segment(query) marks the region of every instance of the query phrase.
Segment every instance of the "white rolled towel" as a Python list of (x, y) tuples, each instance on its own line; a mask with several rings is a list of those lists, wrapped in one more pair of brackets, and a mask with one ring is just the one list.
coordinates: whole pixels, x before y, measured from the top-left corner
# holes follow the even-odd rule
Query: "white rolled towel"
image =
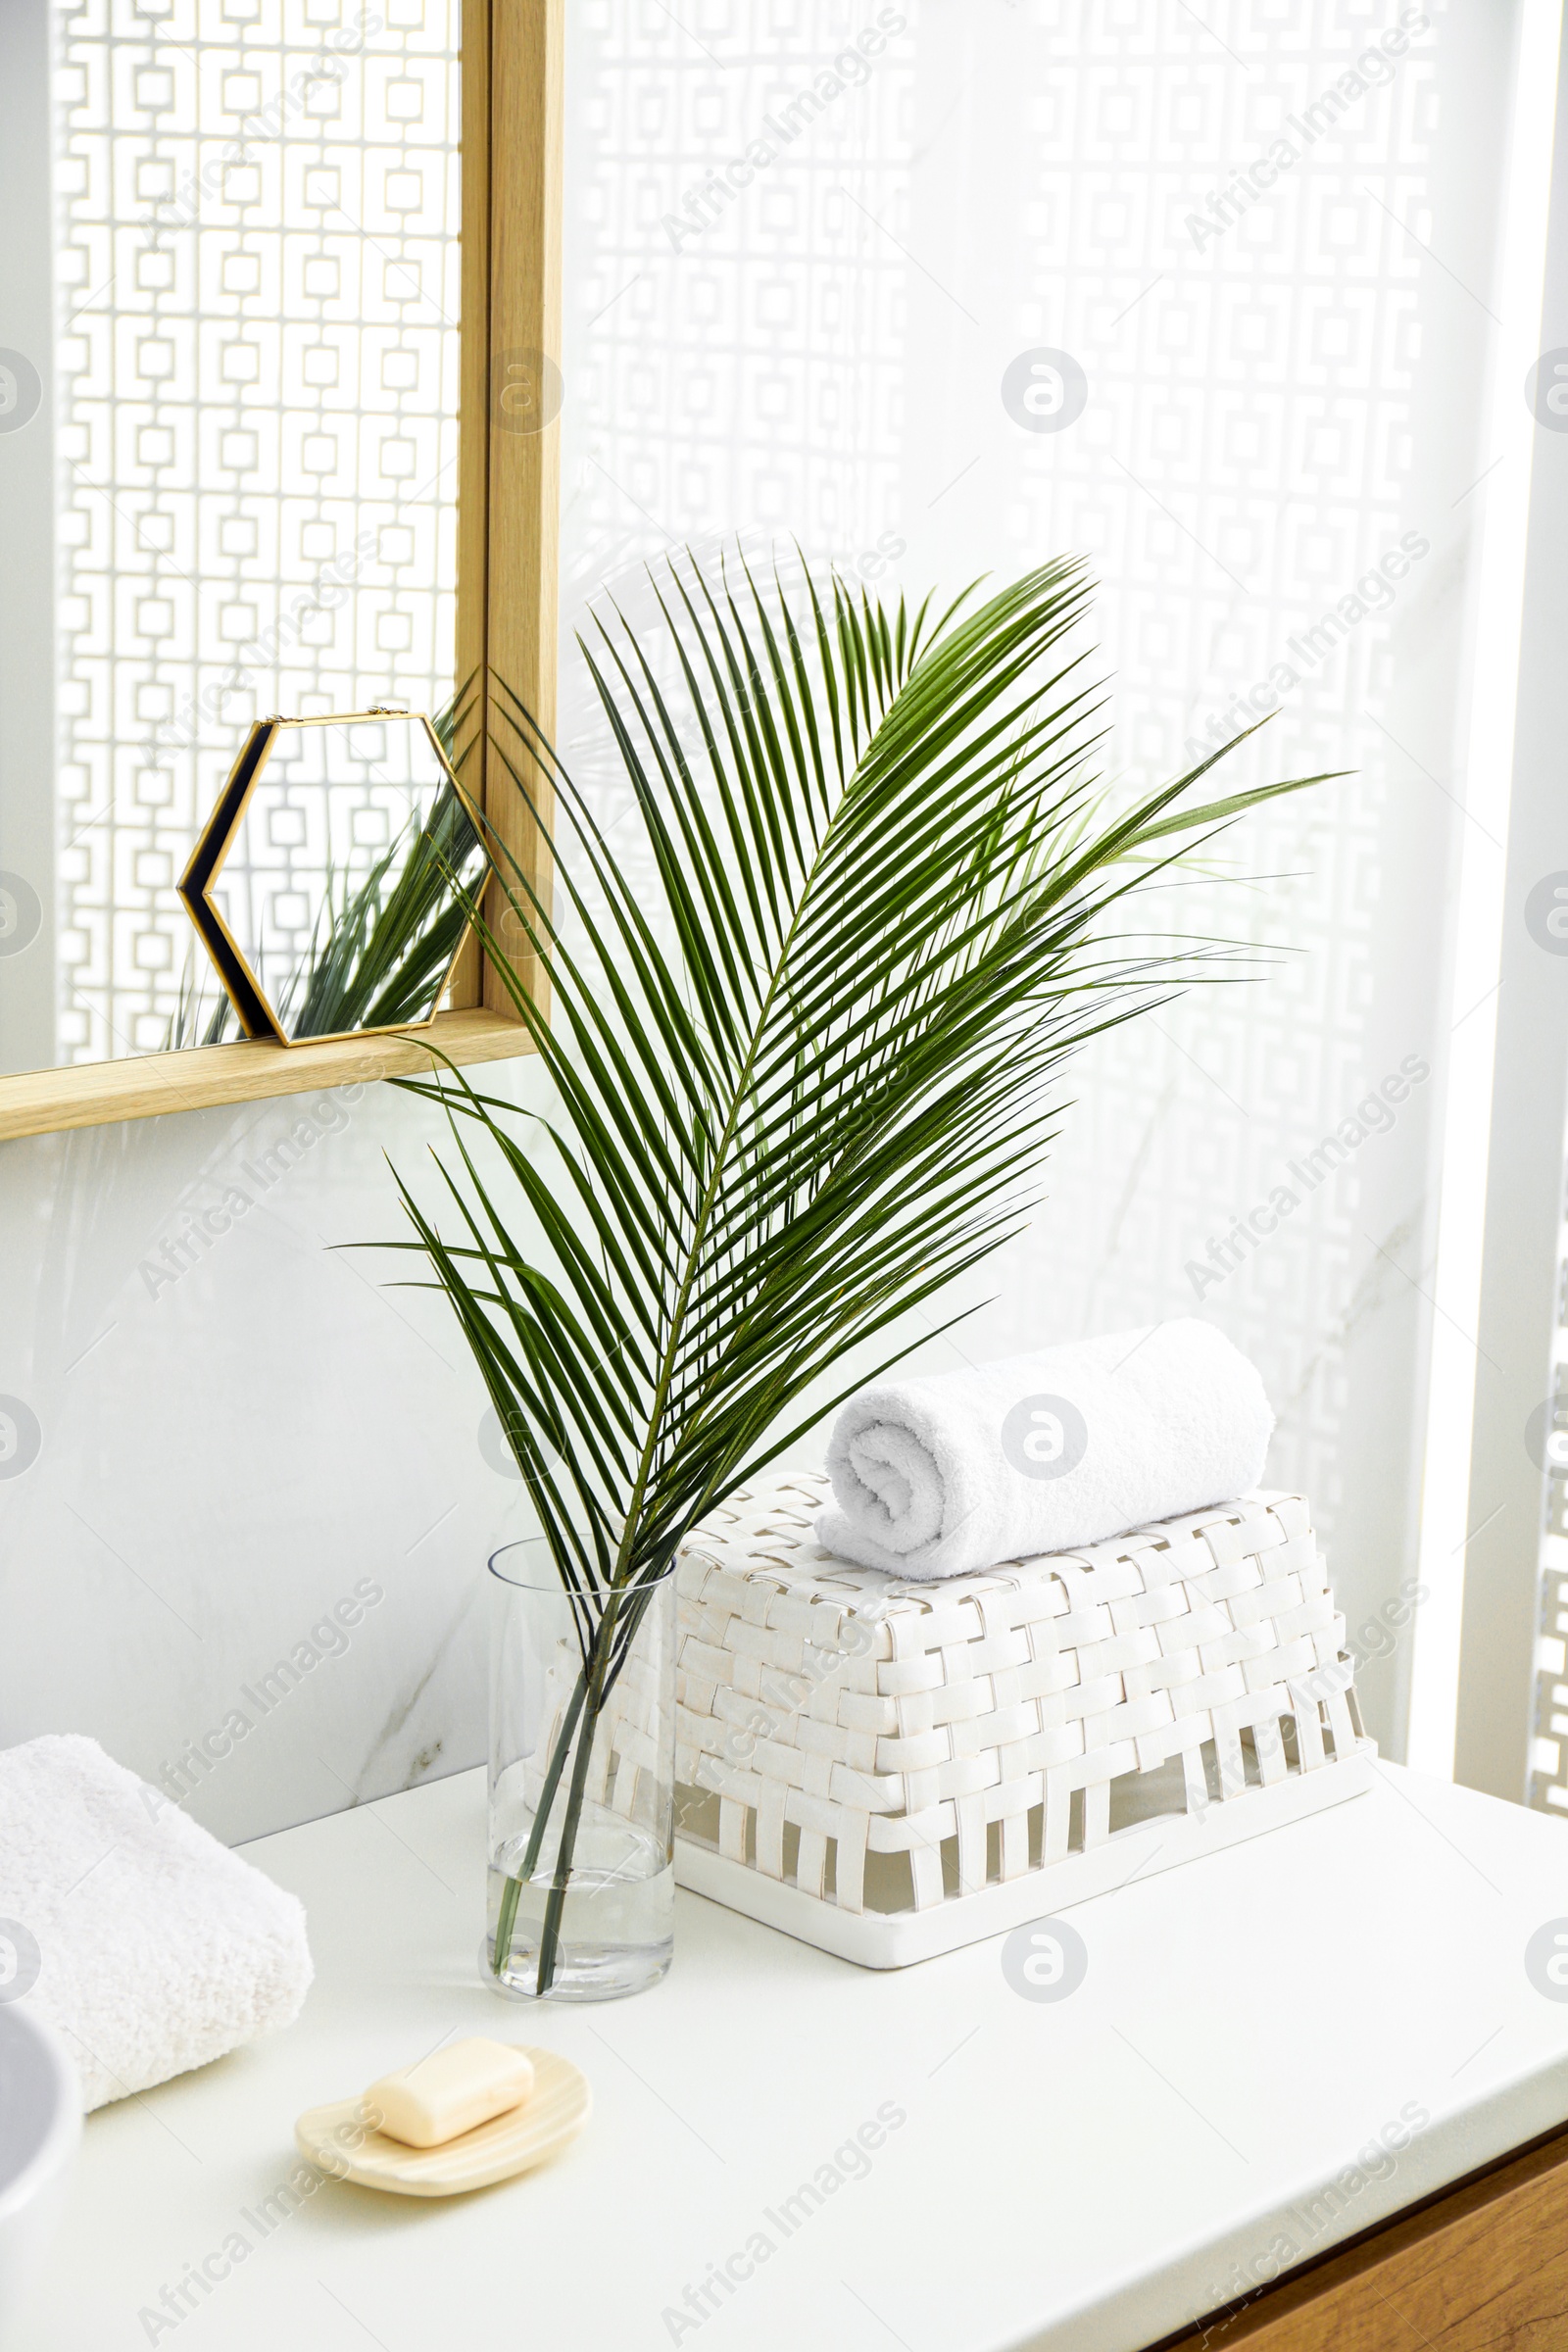
[(62, 2031), (79, 2069), (87, 2111), (210, 2062), (298, 2015), (313, 1977), (302, 1903), (223, 1845), (160, 1792), (115, 1762), (89, 1737), (44, 1736), (0, 1753), (0, 1998), (24, 1999)]
[(1258, 1484), (1274, 1420), (1256, 1369), (1215, 1327), (1188, 1317), (949, 1373), (872, 1386), (846, 1402), (834, 1422), (826, 1458), (834, 1496), (815, 1521), (818, 1541), (838, 1556), (917, 1582), (981, 1571), (1005, 1561), (1081, 1547), (1142, 1525), (1234, 1498)]

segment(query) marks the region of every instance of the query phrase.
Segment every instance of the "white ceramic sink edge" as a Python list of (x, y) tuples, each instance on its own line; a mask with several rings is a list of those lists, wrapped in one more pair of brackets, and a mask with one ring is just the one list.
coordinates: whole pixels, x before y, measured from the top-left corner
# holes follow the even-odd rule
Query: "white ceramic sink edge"
[(69, 2170), (82, 2134), (81, 2092), (77, 2073), (63, 2039), (54, 2029), (20, 2002), (0, 2006), (0, 2346), (10, 2346), (17, 2317), (42, 2268), (64, 2206)]

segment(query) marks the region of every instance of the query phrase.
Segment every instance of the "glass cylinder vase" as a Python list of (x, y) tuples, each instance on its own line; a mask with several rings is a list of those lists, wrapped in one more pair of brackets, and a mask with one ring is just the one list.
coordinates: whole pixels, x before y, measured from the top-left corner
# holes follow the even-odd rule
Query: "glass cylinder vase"
[(668, 1970), (674, 1938), (675, 1566), (628, 1589), (568, 1592), (545, 1538), (506, 1545), (489, 1562), (494, 1611), (491, 1658), (487, 1929), (482, 1960), (491, 1984), (512, 1997), (591, 2000), (620, 1997), (657, 1983)]

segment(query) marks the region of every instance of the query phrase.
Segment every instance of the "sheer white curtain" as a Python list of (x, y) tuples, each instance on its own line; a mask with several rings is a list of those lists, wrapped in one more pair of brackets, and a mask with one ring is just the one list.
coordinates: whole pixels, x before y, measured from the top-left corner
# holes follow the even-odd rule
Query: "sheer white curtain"
[[(1161, 920), (1249, 941), (1276, 957), (1257, 984), (1201, 991), (1110, 1038), (1083, 1063), (1041, 1210), (957, 1341), (969, 1356), (1191, 1311), (1213, 1318), (1258, 1360), (1280, 1419), (1268, 1475), (1309, 1493), (1359, 1653), (1372, 1730), (1398, 1752), (1413, 1646), (1438, 1134), (1453, 1025), (1446, 914), (1457, 858), (1476, 535), (1491, 492), (1484, 428), (1513, 43), (1510, 9), (1225, 0), (1027, 0), (1013, 7), (956, 0), (600, 0), (575, 12), (569, 65), (564, 570), (569, 603), (629, 560), (735, 529), (790, 533), (870, 580), (952, 587), (1075, 549), (1099, 576), (1098, 657), (1116, 693), (1108, 770), (1131, 786), (1165, 779), (1268, 712), (1272, 722), (1227, 765), (1234, 778), (1350, 769), (1234, 837), (1228, 876), (1192, 875), (1163, 901)], [(568, 655), (564, 736), (577, 721)]]

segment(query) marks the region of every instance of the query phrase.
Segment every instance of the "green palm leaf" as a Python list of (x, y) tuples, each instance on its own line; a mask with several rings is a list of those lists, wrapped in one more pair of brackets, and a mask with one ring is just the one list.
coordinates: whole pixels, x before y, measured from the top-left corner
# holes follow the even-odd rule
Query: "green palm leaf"
[[(759, 583), (743, 562), (709, 574), (688, 558), (658, 579), (653, 643), (610, 610), (581, 648), (641, 824), (646, 858), (630, 870), (597, 825), (588, 800), (505, 681), (496, 680), (490, 762), (537, 815), (547, 783), (558, 829), (548, 895), (494, 837), (486, 846), (513, 911), (550, 975), (550, 1019), (495, 957), (553, 1085), (557, 1110), (534, 1121), (453, 1070), (416, 1086), (448, 1108), (457, 1150), (441, 1166), (454, 1216), (444, 1229), (401, 1187), (420, 1250), (454, 1306), (578, 1611), (583, 1669), (578, 1756), (637, 1624), (637, 1602), (693, 1524), (850, 1392), (844, 1359), (880, 1340), (892, 1363), (912, 1345), (895, 1327), (1004, 1245), (1029, 1213), (1069, 1061), (1088, 1041), (1196, 975), (1225, 976), (1217, 946), (1137, 941), (1119, 930), (1124, 901), (1165, 871), (1182, 848), (1308, 778), (1181, 807), (1211, 761), (1115, 814), (1089, 766), (1104, 708), (1072, 644), (1091, 593), (1081, 564), (1058, 560), (981, 601), (890, 612), (836, 579)], [(564, 1895), (573, 1821), (570, 1792), (554, 1886)], [(527, 1874), (566, 1757), (564, 1740), (536, 1824)], [(486, 1143), (484, 1174), (463, 1131)]]

